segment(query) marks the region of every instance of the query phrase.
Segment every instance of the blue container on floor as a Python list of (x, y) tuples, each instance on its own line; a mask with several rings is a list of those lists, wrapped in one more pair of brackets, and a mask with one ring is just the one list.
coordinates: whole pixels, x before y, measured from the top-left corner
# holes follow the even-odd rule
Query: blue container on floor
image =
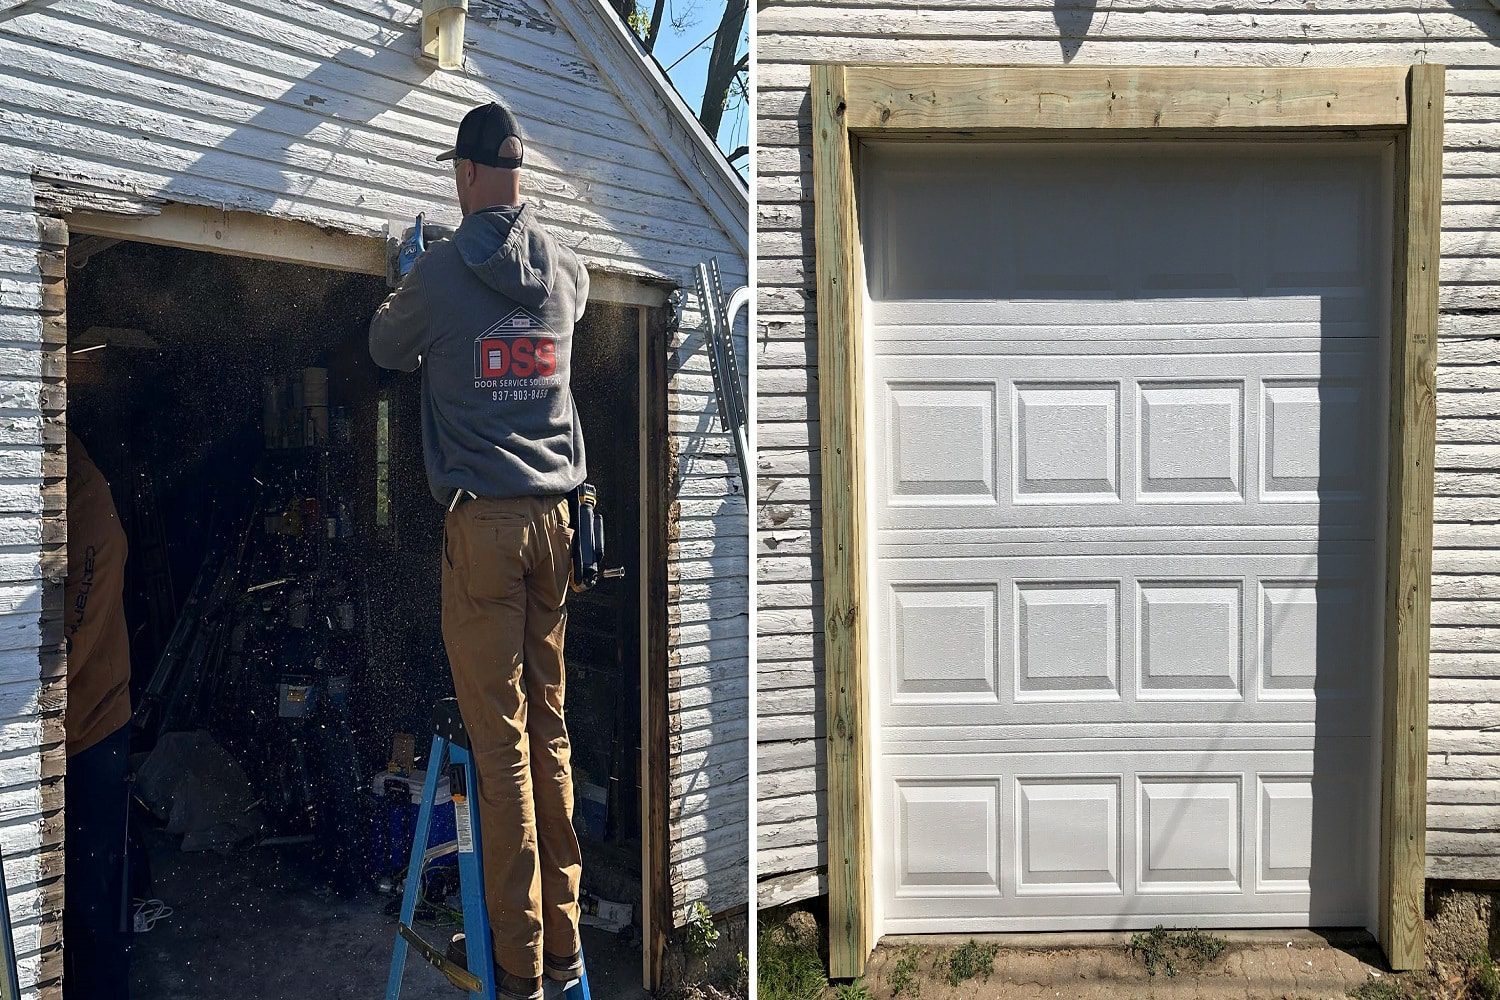
[[(372, 784), (377, 797), (371, 857), (380, 877), (406, 868), (419, 814), (424, 772), (418, 771), (410, 775), (393, 775), (386, 772), (376, 776)], [(447, 793), (445, 780), (439, 801), (433, 807), (429, 844), (436, 846), (453, 841), (456, 837), (456, 823), (453, 803)], [(434, 861), (429, 867), (456, 865), (456, 857), (452, 854)]]

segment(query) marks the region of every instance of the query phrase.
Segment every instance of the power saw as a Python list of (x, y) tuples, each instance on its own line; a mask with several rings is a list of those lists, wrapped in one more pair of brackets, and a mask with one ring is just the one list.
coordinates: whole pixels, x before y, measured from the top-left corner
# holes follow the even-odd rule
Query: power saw
[(388, 222), (387, 229), (386, 281), (389, 287), (394, 288), (398, 286), (430, 244), (438, 240), (451, 237), (456, 230), (452, 227), (425, 222), (425, 213), (418, 213), (412, 226), (403, 228), (398, 237), (395, 232), (397, 224)]

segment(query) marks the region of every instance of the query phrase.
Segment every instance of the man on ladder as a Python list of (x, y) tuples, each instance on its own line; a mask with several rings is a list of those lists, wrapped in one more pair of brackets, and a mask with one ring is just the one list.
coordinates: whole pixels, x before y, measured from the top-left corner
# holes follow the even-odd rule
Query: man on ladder
[(519, 193), (524, 142), (509, 110), (494, 103), (469, 111), (459, 127), (456, 147), (437, 158), (452, 161), (463, 222), (452, 237), (424, 248), (421, 221), (400, 254), (400, 284), (371, 320), (370, 352), (377, 365), (402, 371), (422, 370), (424, 452), (431, 493), (446, 509), (442, 578), (442, 629), (468, 748), (477, 767), (482, 870), (500, 998), (539, 1000), (543, 973), (555, 981), (575, 981), (584, 971), (578, 927), (581, 856), (572, 821), (570, 746), (564, 718), (564, 638), (572, 533), (568, 497), (586, 478), (584, 443), (569, 385), (572, 334), (588, 300), (589, 276), (575, 254), (554, 239)]

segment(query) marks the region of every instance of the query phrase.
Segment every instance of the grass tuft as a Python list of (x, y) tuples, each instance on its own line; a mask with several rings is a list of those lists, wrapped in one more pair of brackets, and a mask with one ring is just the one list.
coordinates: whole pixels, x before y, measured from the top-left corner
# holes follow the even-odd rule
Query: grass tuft
[[(789, 934), (784, 926), (767, 927), (760, 935), (758, 954), (758, 1000), (818, 1000), (829, 985), (822, 959), (815, 944), (807, 938)], [(852, 997), (839, 1000), (858, 1000)]]
[(838, 985), (834, 990), (834, 1000), (873, 1000), (871, 993), (861, 980), (856, 979), (852, 982)]
[(1493, 958), (1485, 951), (1479, 950), (1468, 961), (1468, 988), (1470, 996), (1477, 1000), (1500, 1000), (1500, 971)]
[(951, 952), (946, 959), (946, 978), (949, 984), (956, 987), (961, 983), (980, 975), (986, 982), (992, 973), (994, 960), (999, 950), (999, 945), (994, 943), (981, 944), (971, 939)]
[(918, 946), (910, 945), (901, 950), (894, 963), (890, 979), (893, 999), (905, 994), (914, 998), (920, 996), (920, 981), (916, 978), (922, 951)]
[(1352, 1000), (1420, 1000), (1407, 991), (1398, 980), (1384, 979), (1370, 980), (1348, 992), (1347, 996)]
[(1228, 942), (1224, 939), (1207, 933), (1195, 928), (1176, 934), (1176, 946), (1180, 954), (1189, 962), (1196, 966), (1201, 967), (1218, 960), (1228, 948)]
[(1182, 931), (1169, 931), (1160, 924), (1151, 930), (1133, 935), (1126, 950), (1144, 965), (1149, 975), (1154, 976), (1160, 973), (1170, 978), (1176, 976), (1183, 967), (1196, 970), (1222, 957), (1229, 946), (1225, 940), (1197, 929)]

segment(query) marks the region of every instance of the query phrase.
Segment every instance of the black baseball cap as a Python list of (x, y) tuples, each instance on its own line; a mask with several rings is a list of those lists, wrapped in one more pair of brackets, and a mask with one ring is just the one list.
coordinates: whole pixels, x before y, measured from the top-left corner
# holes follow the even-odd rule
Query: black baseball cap
[[(464, 116), (459, 127), (455, 147), (439, 155), (437, 161), (465, 159), (488, 166), (515, 169), (521, 167), (524, 154), (524, 140), (514, 117), (509, 109), (498, 103), (492, 102), (473, 109)], [(502, 156), (500, 151), (505, 142), (514, 136), (522, 146), (522, 155), (513, 157)]]

